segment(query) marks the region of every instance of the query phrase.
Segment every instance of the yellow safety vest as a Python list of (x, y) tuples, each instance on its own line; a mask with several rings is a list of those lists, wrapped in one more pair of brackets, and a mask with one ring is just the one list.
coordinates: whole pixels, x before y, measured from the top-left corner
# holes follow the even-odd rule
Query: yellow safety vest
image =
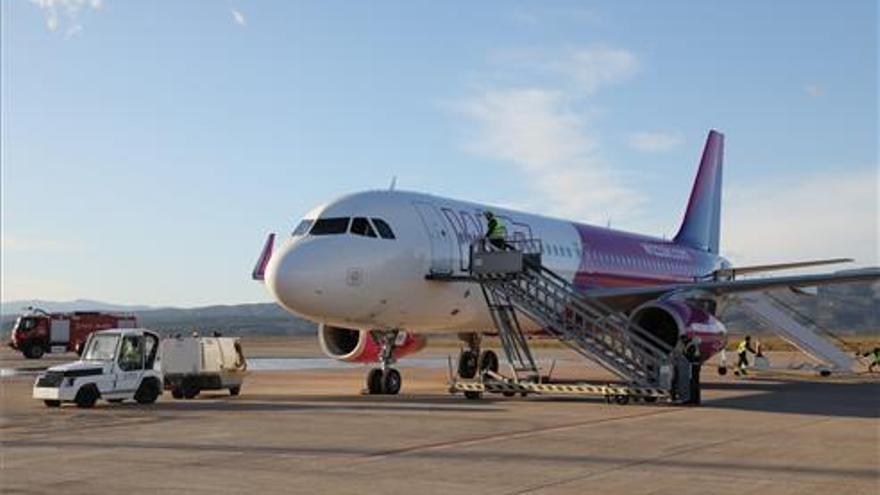
[(492, 228), (488, 234), (489, 239), (503, 239), (507, 237), (507, 233), (506, 228), (503, 223), (495, 219), (493, 225), (491, 225)]
[(748, 350), (748, 345), (746, 341), (743, 341), (739, 344), (738, 349), (738, 353), (743, 354), (741, 353), (746, 353)]

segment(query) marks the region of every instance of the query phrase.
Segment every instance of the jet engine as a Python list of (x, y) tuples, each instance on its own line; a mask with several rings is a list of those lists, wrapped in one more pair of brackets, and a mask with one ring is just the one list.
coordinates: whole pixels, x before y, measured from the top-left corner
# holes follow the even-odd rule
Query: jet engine
[[(319, 342), (322, 350), (328, 356), (341, 361), (355, 363), (374, 363), (380, 361), (381, 343), (371, 335), (370, 331), (346, 328), (329, 325), (321, 324), (318, 329)], [(398, 359), (419, 351), (426, 345), (427, 341), (425, 336), (404, 331), (400, 331), (397, 336), (393, 353), (393, 358)]]
[(630, 320), (640, 326), (662, 341), (666, 342), (671, 346), (675, 346), (680, 336), (685, 334), (695, 337), (699, 337), (701, 341), (700, 348), (701, 355), (704, 361), (722, 350), (726, 344), (727, 332), (722, 322), (715, 317), (709, 309), (711, 303), (698, 301), (664, 300), (659, 300), (646, 303), (633, 311)]

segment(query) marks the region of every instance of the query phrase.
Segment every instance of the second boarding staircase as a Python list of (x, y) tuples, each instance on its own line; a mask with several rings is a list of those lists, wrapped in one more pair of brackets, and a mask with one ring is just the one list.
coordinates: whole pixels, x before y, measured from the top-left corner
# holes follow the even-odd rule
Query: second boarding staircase
[(623, 314), (614, 310), (598, 300), (585, 296), (569, 282), (541, 264), (541, 242), (537, 240), (508, 240), (501, 250), (482, 239), (472, 246), (470, 271), (473, 278), (480, 283), (507, 356), (518, 378), (524, 373), (540, 380), (539, 374), (516, 315), (516, 309), (523, 313), (551, 334), (580, 354), (598, 363), (611, 372), (636, 386), (671, 388), (673, 348), (630, 320)]

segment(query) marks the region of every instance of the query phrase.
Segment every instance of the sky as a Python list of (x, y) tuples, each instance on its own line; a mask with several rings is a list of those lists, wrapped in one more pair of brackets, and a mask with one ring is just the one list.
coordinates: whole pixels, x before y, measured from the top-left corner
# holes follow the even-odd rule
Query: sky
[(388, 187), (395, 175), (399, 188), (506, 206), (660, 236), (674, 235), (686, 202), (706, 133), (714, 127), (726, 135), (721, 251), (738, 265), (850, 255), (862, 266), (878, 265), (878, 12), (876, 1), (682, 1), (528, 2), (508, 1), (390, 2), (213, 0), (134, 2), (111, 0), (2, 0), (2, 29), (0, 259), (2, 300), (87, 298), (119, 303), (183, 306), (270, 301), (268, 293), (248, 276), (268, 232), (288, 233), (307, 210), (344, 193)]

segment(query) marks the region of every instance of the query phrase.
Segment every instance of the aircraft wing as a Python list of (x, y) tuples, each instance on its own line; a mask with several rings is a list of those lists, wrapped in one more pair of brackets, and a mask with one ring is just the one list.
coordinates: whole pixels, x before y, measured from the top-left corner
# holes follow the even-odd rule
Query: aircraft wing
[(590, 289), (585, 292), (587, 296), (599, 299), (617, 308), (632, 308), (645, 302), (670, 293), (698, 290), (711, 293), (717, 296), (779, 288), (797, 288), (856, 282), (870, 282), (880, 280), (880, 268), (869, 269), (827, 274), (756, 278), (752, 279), (700, 281), (652, 286)]

